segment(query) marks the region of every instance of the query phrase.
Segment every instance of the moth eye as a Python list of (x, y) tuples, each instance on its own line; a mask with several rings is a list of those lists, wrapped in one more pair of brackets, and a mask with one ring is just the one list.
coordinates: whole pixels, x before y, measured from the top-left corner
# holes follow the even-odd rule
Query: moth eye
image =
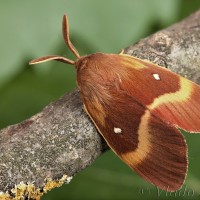
[(153, 76), (155, 80), (161, 80), (159, 74), (155, 73), (154, 72)]

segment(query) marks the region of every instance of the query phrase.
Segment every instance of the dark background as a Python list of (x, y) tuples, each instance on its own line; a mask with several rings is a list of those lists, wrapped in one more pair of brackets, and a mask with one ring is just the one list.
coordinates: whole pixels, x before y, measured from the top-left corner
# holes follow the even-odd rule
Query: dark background
[[(167, 0), (127, 0), (123, 1), (119, 0), (59, 0), (55, 1), (39, 0), (32, 1), (28, 0), (8, 1), (2, 0), (0, 3), (0, 128), (3, 128), (10, 124), (17, 123), (29, 117), (38, 112), (46, 105), (55, 100), (63, 94), (72, 90), (75, 88), (75, 71), (72, 66), (66, 65), (61, 63), (51, 62), (41, 65), (31, 67), (27, 65), (31, 59), (41, 56), (51, 54), (57, 54), (73, 58), (64, 44), (61, 33), (61, 23), (63, 14), (67, 12), (69, 19), (71, 38), (81, 55), (93, 53), (99, 51), (110, 53), (118, 53), (121, 49), (130, 45), (158, 30), (166, 27), (180, 20), (189, 15), (200, 7), (200, 0)], [(182, 190), (176, 193), (168, 193), (159, 191), (154, 187), (145, 182), (133, 172), (124, 164), (110, 151), (106, 153), (96, 160), (93, 165), (89, 167), (74, 177), (70, 183), (52, 191), (43, 197), (43, 200), (86, 199), (112, 200), (125, 199), (123, 200), (144, 199), (195, 199), (200, 197), (200, 163), (199, 150), (200, 136), (185, 134), (189, 147), (189, 170), (186, 182)]]

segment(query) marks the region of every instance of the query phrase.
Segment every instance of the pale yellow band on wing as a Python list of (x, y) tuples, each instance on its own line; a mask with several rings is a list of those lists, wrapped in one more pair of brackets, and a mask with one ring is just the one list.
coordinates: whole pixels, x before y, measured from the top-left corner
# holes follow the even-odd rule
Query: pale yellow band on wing
[(122, 158), (132, 165), (132, 167), (137, 165), (141, 163), (149, 154), (151, 150), (151, 145), (152, 145), (150, 140), (151, 136), (149, 133), (149, 128), (148, 126), (149, 120), (151, 116), (150, 110), (152, 110), (158, 106), (166, 103), (173, 102), (183, 102), (187, 100), (190, 96), (192, 93), (192, 89), (190, 81), (184, 78), (180, 78), (180, 90), (174, 93), (167, 93), (162, 95), (154, 100), (154, 102), (148, 106), (146, 106), (150, 109), (147, 109), (145, 113), (141, 118), (141, 120), (138, 131), (138, 146), (135, 151), (125, 153), (121, 155)]
[(120, 54), (122, 57), (121, 62), (122, 66), (133, 68), (138, 70), (141, 69), (147, 68), (147, 67), (146, 65), (142, 63), (142, 61), (129, 55), (125, 54)]
[(167, 103), (174, 102), (182, 102), (187, 101), (190, 96), (192, 93), (192, 89), (193, 87), (191, 85), (192, 83), (186, 79), (181, 77), (180, 78), (180, 90), (174, 93), (166, 93), (156, 98), (151, 104), (147, 106), (151, 111), (160, 105)]
[(138, 130), (138, 146), (135, 151), (128, 152), (121, 155), (122, 159), (124, 160), (132, 166), (132, 167), (137, 165), (138, 164), (139, 164), (144, 160), (151, 150), (151, 146), (150, 139), (151, 135), (149, 134), (149, 130), (148, 126), (149, 120), (151, 115), (149, 110), (146, 110), (145, 114), (142, 116), (140, 124)]

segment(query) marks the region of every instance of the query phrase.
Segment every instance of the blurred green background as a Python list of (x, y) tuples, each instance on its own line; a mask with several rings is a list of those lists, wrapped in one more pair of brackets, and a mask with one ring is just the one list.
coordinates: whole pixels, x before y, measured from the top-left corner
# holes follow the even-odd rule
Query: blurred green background
[[(1, 0), (0, 5), (0, 121), (0, 128), (3, 128), (10, 124), (17, 123), (31, 116), (39, 111), (46, 105), (55, 100), (63, 94), (72, 90), (75, 88), (75, 70), (71, 67), (61, 63), (49, 62), (45, 64), (32, 67), (28, 67), (28, 61), (37, 57), (50, 54), (58, 54), (72, 58), (63, 41), (61, 33), (61, 23), (63, 14), (67, 12), (69, 19), (71, 38), (81, 55), (92, 53), (99, 51), (110, 53), (117, 53), (121, 49), (130, 45), (142, 38), (158, 30), (168, 26), (178, 21), (187, 16), (200, 7), (200, 0), (167, 0), (128, 0), (124, 1), (118, 0), (59, 0), (55, 1), (39, 0), (32, 1), (28, 0), (9, 1)], [(50, 192), (41, 199), (45, 200), (84, 199), (114, 200), (122, 199), (126, 200), (141, 199), (195, 199), (200, 197), (200, 164), (199, 151), (200, 136), (185, 134), (189, 147), (189, 158), (190, 162), (188, 176), (182, 191), (175, 193), (168, 193), (159, 191), (154, 187), (145, 182), (134, 173), (124, 164), (110, 151), (106, 153), (94, 162), (94, 164), (75, 176), (70, 183)]]

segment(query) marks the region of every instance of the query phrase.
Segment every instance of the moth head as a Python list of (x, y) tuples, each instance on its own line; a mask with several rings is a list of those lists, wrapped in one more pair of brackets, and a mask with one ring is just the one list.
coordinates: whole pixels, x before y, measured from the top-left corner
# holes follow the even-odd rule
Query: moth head
[(63, 37), (66, 44), (69, 48), (72, 53), (74, 54), (77, 59), (76, 61), (60, 56), (56, 55), (50, 55), (38, 58), (33, 60), (29, 62), (30, 65), (37, 64), (49, 61), (54, 60), (65, 63), (73, 65), (75, 65), (77, 69), (78, 68), (80, 64), (80, 67), (86, 65), (83, 63), (85, 63), (87, 59), (84, 59), (88, 56), (85, 56), (81, 57), (79, 53), (73, 45), (69, 37), (69, 28), (67, 15), (65, 15), (63, 16), (62, 29)]

